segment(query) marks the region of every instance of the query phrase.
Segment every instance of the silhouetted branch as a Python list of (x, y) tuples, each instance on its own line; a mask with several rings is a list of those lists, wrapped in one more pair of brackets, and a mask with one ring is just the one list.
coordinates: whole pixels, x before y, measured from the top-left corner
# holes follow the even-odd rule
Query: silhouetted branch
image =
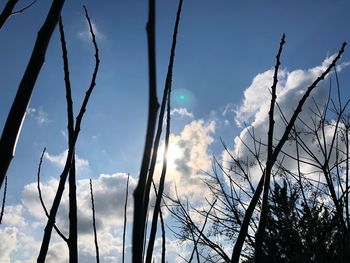
[(93, 190), (92, 181), (90, 178), (90, 187), (91, 201), (92, 209), (93, 221), (94, 239), (95, 246), (96, 252), (96, 262), (99, 263), (99, 250), (97, 236), (96, 226), (95, 213), (94, 199)]
[(144, 201), (145, 197), (145, 192), (150, 159), (152, 151), (153, 140), (155, 131), (157, 114), (159, 106), (156, 89), (156, 62), (155, 39), (155, 0), (149, 0), (149, 15), (147, 25), (148, 54), (149, 72), (149, 100), (148, 117), (146, 137), (144, 150), (138, 183), (134, 191), (134, 209), (133, 232), (132, 259), (134, 263), (138, 263), (142, 262), (143, 249), (144, 245), (145, 228), (146, 216), (148, 208)]
[[(166, 244), (165, 227), (165, 226), (162, 213), (161, 207), (160, 206), (159, 213), (161, 222), (162, 238), (162, 253), (161, 262), (164, 263), (165, 263), (165, 258)], [(152, 182), (153, 187), (155, 194), (155, 196), (158, 197), (158, 192), (155, 184), (153, 180)], [(163, 201), (163, 198), (162, 199)]]
[(10, 16), (11, 16), (14, 8), (18, 1), (19, 0), (8, 0), (8, 1), (5, 6), (3, 10), (0, 15), (0, 30), (2, 27)]
[(21, 13), (25, 11), (25, 10), (29, 8), (36, 3), (37, 0), (35, 0), (33, 1), (26, 6), (19, 10), (12, 12), (11, 15), (16, 15)]
[(124, 210), (124, 221), (123, 226), (124, 224), (123, 231), (123, 241), (122, 258), (122, 263), (124, 263), (125, 257), (125, 239), (126, 233), (127, 215), (127, 210), (128, 192), (129, 184), (130, 174), (128, 174), (127, 182), (126, 187), (125, 201)]
[[(216, 252), (221, 258), (224, 262), (228, 262), (231, 260), (230, 259), (223, 249), (217, 244), (208, 238), (199, 228), (193, 221), (189, 213), (181, 202), (176, 192), (177, 198), (176, 200), (169, 198), (172, 202), (176, 204), (179, 209), (178, 212), (175, 212), (166, 205), (166, 206), (171, 213), (175, 216), (175, 218), (189, 229), (189, 231), (199, 238), (200, 238), (200, 241), (204, 243), (208, 248), (210, 248)], [(195, 238), (192, 238), (192, 241), (195, 242)]]
[(45, 60), (45, 55), (52, 34), (57, 24), (61, 10), (65, 1), (63, 0), (53, 0), (51, 7), (44, 23), (38, 33), (31, 57), (28, 64), (18, 88), (15, 98), (7, 118), (0, 140), (0, 150), (1, 154), (0, 161), (0, 189), (2, 185), (7, 171), (15, 152), (16, 145), (19, 137), (21, 128), (33, 89), (42, 66)]
[(181, 12), (183, 0), (180, 0), (179, 2), (173, 36), (172, 46), (171, 51), (170, 58), (167, 75), (161, 107), (159, 116), (157, 132), (153, 148), (152, 157), (146, 189), (145, 196), (145, 205), (148, 205), (149, 189), (153, 180), (153, 176), (156, 162), (159, 145), (160, 138), (162, 130), (165, 108), (167, 104), (167, 120), (166, 125), (165, 144), (163, 156), (163, 164), (159, 186), (158, 194), (156, 198), (156, 201), (152, 219), (150, 236), (147, 250), (146, 263), (151, 263), (153, 251), (157, 228), (158, 216), (163, 193), (164, 189), (165, 179), (167, 168), (167, 158), (169, 141), (170, 131), (170, 105), (172, 77), (177, 35)]
[[(46, 148), (44, 148), (41, 155), (38, 167), (37, 176), (37, 186), (39, 197), (40, 202), (43, 209), (47, 218), (49, 218), (49, 214), (47, 209), (43, 200), (40, 184), (40, 176), (42, 163), (44, 154), (45, 154)], [(56, 224), (54, 224), (54, 228), (57, 233), (64, 241), (68, 243), (68, 238), (66, 238), (64, 234), (60, 231)]]
[(3, 196), (1, 209), (0, 216), (0, 224), (2, 223), (2, 219), (4, 214), (5, 204), (6, 199), (7, 187), (7, 176), (5, 176), (5, 183)]
[(76, 186), (76, 173), (75, 158), (75, 154), (73, 154), (73, 157), (68, 179), (69, 183), (69, 222), (70, 220), (69, 227), (69, 244), (68, 242), (69, 250), (69, 261), (72, 263), (77, 263), (78, 261), (78, 240), (77, 217), (77, 209)]
[(164, 221), (161, 206), (159, 209), (160, 220), (161, 224), (162, 236), (162, 248), (161, 259), (161, 263), (165, 263), (166, 262), (165, 257), (166, 259), (166, 238), (165, 225)]
[(93, 31), (92, 25), (85, 6), (84, 5), (85, 14), (89, 27), (92, 38), (93, 45), (95, 49), (95, 66), (90, 84), (87, 90), (79, 112), (78, 117), (77, 115), (74, 131), (74, 135), (69, 146), (66, 162), (63, 170), (61, 174), (59, 184), (57, 190), (50, 213), (49, 219), (46, 226), (38, 260), (38, 262), (44, 262), (46, 257), (51, 236), (52, 229), (54, 224), (59, 205), (64, 191), (65, 185), (66, 180), (71, 167), (74, 154), (74, 149), (80, 130), (81, 123), (91, 94), (96, 84), (96, 78), (100, 62), (99, 57), (99, 51), (97, 47), (95, 35)]
[(217, 201), (217, 199), (215, 199), (215, 201), (211, 204), (209, 209), (206, 213), (204, 220), (204, 222), (201, 229), (200, 230), (199, 236), (198, 236), (197, 240), (194, 241), (194, 247), (191, 254), (189, 261), (189, 262), (193, 262), (192, 261), (195, 251), (197, 254), (197, 260), (199, 263), (199, 257), (197, 247), (198, 243), (200, 240), (200, 236), (203, 235), (204, 230), (206, 226), (208, 218), (210, 214), (210, 213)]

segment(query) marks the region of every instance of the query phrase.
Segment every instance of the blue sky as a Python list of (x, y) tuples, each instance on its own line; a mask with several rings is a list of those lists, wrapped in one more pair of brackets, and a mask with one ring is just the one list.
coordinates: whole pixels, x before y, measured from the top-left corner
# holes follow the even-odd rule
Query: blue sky
[[(298, 69), (305, 70), (321, 65), (325, 58), (337, 52), (343, 41), (350, 41), (348, 26), (350, 22), (350, 2), (345, 0), (331, 1), (240, 1), (185, 0), (179, 30), (174, 68), (173, 87), (175, 96), (172, 102), (174, 112), (172, 126), (174, 145), (179, 141), (191, 142), (193, 130), (197, 130), (198, 144), (190, 145), (199, 155), (198, 164), (206, 165), (207, 157), (214, 153), (220, 155), (221, 151), (219, 136), (223, 137), (230, 147), (234, 147), (233, 140), (242, 129), (236, 125), (234, 112), (247, 101), (243, 95), (258, 74), (268, 71), (274, 66), (276, 53), (282, 33), (286, 33), (286, 43), (282, 56), (282, 67), (287, 73)], [(81, 158), (78, 180), (91, 178), (102, 181), (101, 174), (108, 175), (130, 173), (136, 181), (143, 148), (147, 114), (147, 62), (145, 25), (147, 18), (147, 1), (91, 1), (66, 1), (62, 14), (68, 47), (75, 113), (79, 107), (93, 71), (93, 48), (90, 42), (82, 6), (86, 4), (95, 27), (101, 62), (96, 86), (83, 121), (81, 133), (77, 143), (77, 154)], [(21, 215), (29, 225), (37, 219), (25, 209), (25, 191), (35, 180), (37, 166), (42, 149), (46, 146), (48, 153), (44, 161), (42, 179), (43, 183), (48, 185), (59, 176), (61, 155), (66, 149), (66, 120), (63, 72), (59, 37), (57, 29), (51, 40), (45, 62), (35, 87), (17, 148), (15, 157), (8, 172), (9, 181), (7, 203), (11, 207), (22, 206)], [(38, 1), (22, 14), (10, 18), (0, 33), (0, 128), (2, 129), (19, 83), (31, 53), (37, 33), (47, 13), (51, 1)], [(162, 93), (167, 66), (177, 1), (164, 0), (157, 3), (157, 69), (159, 100)], [(349, 96), (347, 86), (350, 82), (349, 67), (344, 66), (340, 74), (344, 97)], [(346, 51), (342, 61), (350, 62), (350, 53)], [(254, 94), (261, 94), (269, 91), (261, 88)], [(14, 263), (17, 256), (14, 249), (11, 253)], [(174, 153), (178, 160), (183, 155)], [(40, 240), (40, 227), (36, 232)], [(19, 6), (29, 2), (22, 0)], [(251, 115), (255, 117), (256, 111), (252, 110)], [(1, 1), (1, 9), (6, 1)]]

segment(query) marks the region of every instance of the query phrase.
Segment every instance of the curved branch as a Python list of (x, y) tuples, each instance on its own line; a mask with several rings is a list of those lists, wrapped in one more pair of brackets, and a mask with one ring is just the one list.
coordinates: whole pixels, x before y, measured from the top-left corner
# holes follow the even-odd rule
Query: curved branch
[[(39, 197), (40, 202), (43, 209), (47, 218), (49, 218), (49, 214), (47, 209), (43, 200), (40, 184), (40, 176), (43, 157), (46, 151), (46, 148), (44, 148), (41, 155), (38, 167), (37, 176), (37, 186)], [(66, 238), (64, 234), (60, 231), (56, 224), (55, 223), (54, 228), (55, 230), (60, 237), (67, 243), (68, 243), (68, 238)]]

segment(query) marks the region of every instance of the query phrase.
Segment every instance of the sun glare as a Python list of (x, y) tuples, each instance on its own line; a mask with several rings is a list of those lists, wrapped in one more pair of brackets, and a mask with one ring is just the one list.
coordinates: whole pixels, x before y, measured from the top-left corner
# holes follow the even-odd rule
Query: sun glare
[[(167, 159), (168, 163), (167, 164), (169, 169), (175, 169), (176, 167), (176, 160), (181, 159), (183, 156), (183, 149), (175, 142), (170, 140), (168, 151), (168, 155)], [(164, 144), (160, 147), (158, 155), (159, 157), (159, 161), (161, 162), (163, 161), (164, 145)]]

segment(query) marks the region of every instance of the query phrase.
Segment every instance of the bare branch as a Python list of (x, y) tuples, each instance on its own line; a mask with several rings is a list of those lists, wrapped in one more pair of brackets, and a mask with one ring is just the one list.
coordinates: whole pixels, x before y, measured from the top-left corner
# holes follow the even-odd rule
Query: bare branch
[[(49, 214), (47, 209), (43, 200), (40, 184), (40, 176), (43, 157), (46, 151), (46, 148), (44, 148), (41, 155), (38, 167), (37, 176), (37, 186), (39, 197), (40, 202), (43, 209), (47, 218), (49, 218)], [(56, 224), (54, 224), (54, 228), (58, 235), (67, 243), (68, 243), (68, 238), (66, 238), (64, 234), (60, 231)]]

